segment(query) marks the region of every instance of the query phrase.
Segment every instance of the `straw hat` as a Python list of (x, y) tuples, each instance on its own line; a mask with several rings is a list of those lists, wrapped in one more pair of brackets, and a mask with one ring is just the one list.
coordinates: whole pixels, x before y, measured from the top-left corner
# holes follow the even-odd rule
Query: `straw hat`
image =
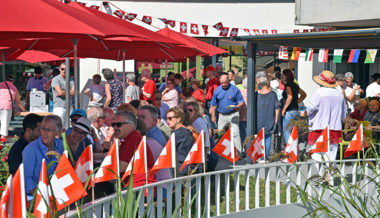
[(196, 85), (200, 86), (200, 81), (198, 79), (195, 79), (191, 80), (190, 84), (198, 84)]
[(324, 70), (318, 75), (320, 76), (314, 76), (313, 79), (316, 83), (320, 85), (325, 87), (332, 88), (337, 87), (338, 85), (335, 80), (334, 75), (334, 73), (330, 71), (326, 70)]

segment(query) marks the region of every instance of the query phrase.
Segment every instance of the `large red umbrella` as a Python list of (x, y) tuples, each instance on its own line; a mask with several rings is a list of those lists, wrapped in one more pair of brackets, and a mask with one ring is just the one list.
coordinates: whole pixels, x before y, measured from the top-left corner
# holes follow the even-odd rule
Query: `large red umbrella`
[(194, 38), (175, 31), (168, 29), (170, 28), (166, 28), (158, 31), (156, 32), (159, 33), (163, 35), (179, 42), (187, 46), (188, 47), (192, 47), (198, 49), (198, 50), (203, 52), (205, 55), (210, 56), (223, 53), (228, 53), (228, 51), (209, 44), (207, 43)]
[(20, 60), (25, 61), (30, 63), (47, 62), (64, 61), (65, 59), (53, 54), (46, 52), (42, 51), (28, 50), (18, 49), (7, 57), (6, 59), (9, 60)]

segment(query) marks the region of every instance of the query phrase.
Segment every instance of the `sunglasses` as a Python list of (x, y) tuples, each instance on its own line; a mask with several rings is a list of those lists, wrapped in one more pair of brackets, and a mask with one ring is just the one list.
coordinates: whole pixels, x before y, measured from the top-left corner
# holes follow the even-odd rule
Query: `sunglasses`
[(173, 119), (177, 117), (173, 116), (171, 117), (167, 117), (167, 121), (171, 121)]
[(76, 123), (78, 120), (79, 119), (71, 119), (71, 122)]
[(120, 128), (122, 125), (130, 123), (128, 122), (117, 122), (115, 123), (111, 123), (111, 126), (114, 127)]
[(60, 68), (60, 70), (64, 71), (66, 68)]

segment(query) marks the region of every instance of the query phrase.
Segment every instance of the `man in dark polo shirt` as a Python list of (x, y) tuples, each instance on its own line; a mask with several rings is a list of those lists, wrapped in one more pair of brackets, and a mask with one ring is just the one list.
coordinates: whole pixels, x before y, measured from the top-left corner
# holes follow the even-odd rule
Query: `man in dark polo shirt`
[(8, 157), (9, 173), (13, 175), (15, 174), (19, 166), (22, 162), (22, 153), (25, 147), (31, 142), (39, 137), (41, 133), (40, 131), (40, 127), (43, 117), (36, 114), (31, 113), (24, 117), (23, 122), (23, 132), (20, 136), (18, 140), (14, 143), (9, 152)]
[[(121, 175), (123, 175), (129, 163), (132, 159), (135, 152), (143, 136), (135, 129), (137, 124), (136, 117), (133, 113), (126, 111), (118, 111), (115, 115), (112, 121), (111, 125), (114, 130), (114, 137), (120, 139), (121, 143), (119, 150), (119, 161), (120, 167), (119, 167)], [(133, 173), (133, 187), (141, 186), (146, 183), (146, 177), (145, 173), (141, 174), (137, 174)], [(148, 171), (154, 164), (154, 158), (152, 152), (147, 145), (146, 149), (147, 149), (147, 165)], [(155, 175), (148, 177), (149, 183), (155, 182)], [(129, 176), (123, 181), (127, 184)]]

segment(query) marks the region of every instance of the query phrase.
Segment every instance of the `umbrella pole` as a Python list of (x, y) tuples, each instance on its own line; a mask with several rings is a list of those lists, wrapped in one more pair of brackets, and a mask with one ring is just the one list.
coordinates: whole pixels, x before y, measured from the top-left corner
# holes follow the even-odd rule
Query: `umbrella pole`
[(168, 72), (167, 69), (168, 67), (167, 66), (168, 62), (166, 58), (165, 61), (165, 76), (167, 81)]
[(124, 49), (122, 50), (123, 62), (123, 67), (122, 65), (123, 69), (123, 101), (126, 102), (128, 102), (124, 99), (126, 99), (125, 96), (126, 82), (125, 67), (125, 61), (126, 53), (125, 55), (126, 50)]
[(2, 50), (2, 62), (3, 66), (2, 64), (3, 77), (3, 81), (5, 81), (5, 76), (6, 78), (5, 73), (5, 52), (6, 51)]
[(65, 118), (66, 120), (64, 128), (67, 130), (69, 128), (70, 118), (70, 106), (71, 102), (70, 93), (70, 58), (68, 57), (67, 56), (65, 61), (66, 67), (66, 77), (65, 75), (66, 85), (65, 95), (66, 103), (66, 114)]
[(79, 89), (78, 84), (79, 86), (78, 71), (78, 65), (77, 48), (78, 40), (76, 39), (71, 40), (73, 41), (74, 60), (74, 105), (75, 109), (79, 108)]
[(189, 58), (187, 58), (187, 79), (188, 83), (190, 79), (189, 76)]

